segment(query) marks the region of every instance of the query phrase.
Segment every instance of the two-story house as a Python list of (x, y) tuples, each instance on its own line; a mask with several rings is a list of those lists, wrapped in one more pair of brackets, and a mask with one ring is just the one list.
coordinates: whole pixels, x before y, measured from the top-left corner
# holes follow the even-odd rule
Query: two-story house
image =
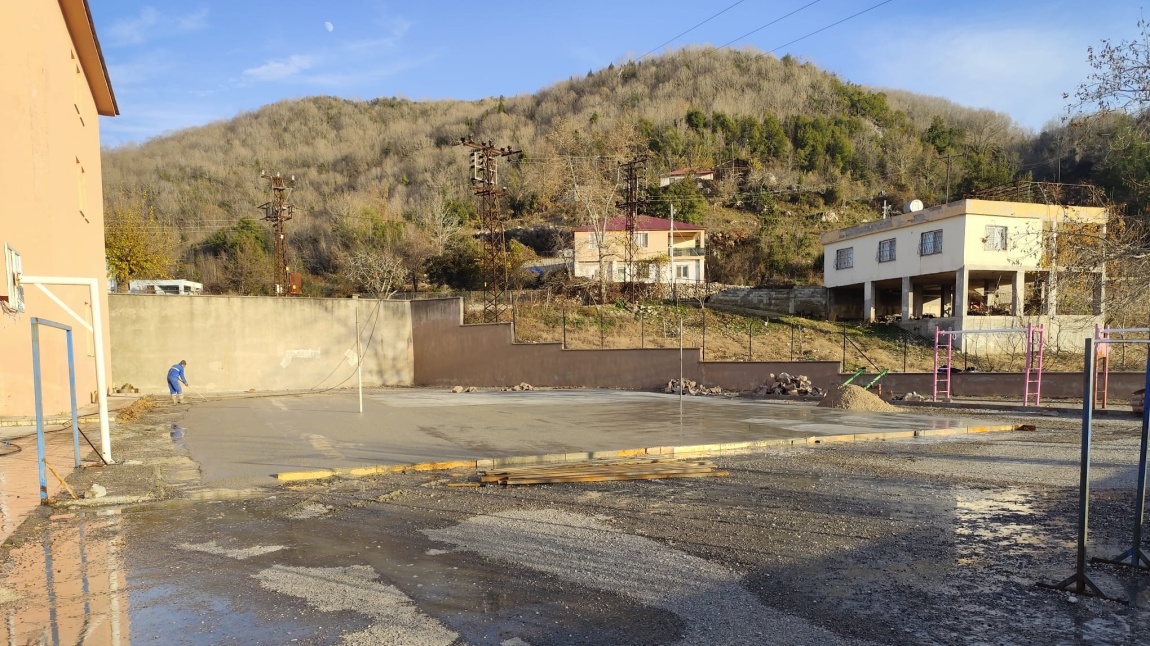
[[(824, 284), (829, 291), (831, 318), (869, 321), (897, 319), (906, 327), (932, 336), (934, 325), (953, 330), (1011, 328), (1027, 315), (1049, 318), (1069, 313), (1059, 312), (1058, 272), (1090, 273), (1097, 288), (1087, 299), (1089, 311), (1073, 313), (1081, 327), (1088, 330), (1103, 312), (1103, 267), (1060, 267), (1050, 247), (1060, 228), (1091, 226), (1104, 233), (1108, 212), (1102, 208), (967, 199), (827, 232), (820, 237), (824, 251)], [(1062, 323), (1072, 322), (1064, 316)]]
[(574, 228), (573, 276), (598, 279), (602, 271), (610, 283), (632, 281), (649, 283), (696, 283), (705, 281), (705, 229), (698, 225), (649, 216), (637, 216), (634, 237), (634, 267), (628, 268), (627, 217), (621, 216)]

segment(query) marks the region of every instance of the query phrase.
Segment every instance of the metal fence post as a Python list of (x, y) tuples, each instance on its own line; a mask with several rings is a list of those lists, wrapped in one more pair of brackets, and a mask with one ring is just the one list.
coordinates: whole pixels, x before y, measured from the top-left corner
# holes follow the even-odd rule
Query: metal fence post
[(34, 401), (36, 420), (37, 452), (38, 458), (39, 494), (41, 504), (47, 504), (47, 486), (45, 466), (45, 453), (42, 390), (38, 319), (34, 317), (31, 320), (31, 328), (33, 359)]

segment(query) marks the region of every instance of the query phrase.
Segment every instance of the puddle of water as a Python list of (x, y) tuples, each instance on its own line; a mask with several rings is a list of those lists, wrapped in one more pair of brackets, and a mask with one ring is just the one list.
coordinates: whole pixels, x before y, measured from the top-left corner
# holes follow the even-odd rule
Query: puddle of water
[(99, 513), (81, 512), (63, 522), (44, 521), (37, 530), (23, 536), (24, 543), (11, 549), (3, 565), (0, 585), (14, 600), (1, 605), (0, 642), (7, 644), (42, 643), (59, 644), (63, 643), (116, 645), (130, 643), (125, 567), (121, 555), (121, 541), (118, 530), (121, 519), (119, 513), (104, 511)]
[[(34, 435), (9, 441), (13, 446), (20, 447), (19, 451), (0, 456), (0, 542), (6, 540), (31, 512), (40, 506), (36, 440)], [(54, 432), (45, 434), (45, 449), (48, 462), (65, 478), (74, 465), (72, 436), (68, 433)], [(55, 497), (64, 490), (50, 472), (46, 472), (49, 497)]]
[(992, 553), (999, 559), (1004, 554), (1019, 554), (1032, 552), (1037, 548), (1052, 544), (1031, 521), (1036, 513), (1030, 501), (1034, 494), (1022, 489), (1014, 488), (983, 490), (961, 488), (956, 490), (955, 509), (955, 531), (958, 563), (966, 564), (983, 561)]

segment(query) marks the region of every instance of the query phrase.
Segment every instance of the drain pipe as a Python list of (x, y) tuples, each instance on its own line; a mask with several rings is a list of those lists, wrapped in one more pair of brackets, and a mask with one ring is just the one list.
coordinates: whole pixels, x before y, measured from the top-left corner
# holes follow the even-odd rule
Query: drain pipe
[[(94, 346), (97, 395), (101, 441), (101, 455), (106, 463), (113, 463), (111, 449), (103, 336), (102, 312), (100, 302), (99, 280), (95, 278), (77, 277), (52, 277), (21, 275), (20, 280), (21, 284), (33, 284), (39, 286), (46, 292), (43, 285), (70, 286), (88, 286), (92, 315), (91, 325), (70, 308), (63, 307), (69, 314), (81, 322), (83, 326), (92, 330), (94, 339)], [(52, 299), (63, 306), (59, 299), (53, 296)]]

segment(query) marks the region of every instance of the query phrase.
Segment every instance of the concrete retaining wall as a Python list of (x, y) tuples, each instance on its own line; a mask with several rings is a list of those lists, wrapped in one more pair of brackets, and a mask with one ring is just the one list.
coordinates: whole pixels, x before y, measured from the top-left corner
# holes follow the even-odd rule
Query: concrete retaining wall
[[(678, 349), (649, 349), (565, 350), (557, 343), (512, 343), (512, 324), (463, 325), (460, 299), (411, 301), (412, 333), (415, 361), (415, 385), (503, 387), (525, 382), (534, 386), (651, 389), (661, 387), (680, 374), (680, 354)], [(686, 378), (729, 389), (748, 389), (762, 383), (769, 373), (787, 372), (808, 375), (817, 386), (831, 385), (837, 377), (838, 362), (701, 362), (699, 348), (688, 348), (683, 353), (683, 371)]]
[(813, 318), (826, 318), (828, 309), (827, 288), (820, 286), (806, 286), (787, 288), (730, 288), (712, 295), (708, 302), (713, 305), (760, 312), (773, 316), (801, 315)]
[(165, 381), (168, 368), (181, 359), (187, 359), (188, 382), (199, 392), (219, 392), (295, 390), (355, 385), (356, 313), (358, 309), (361, 328), (361, 347), (364, 354), (363, 377), (365, 385), (411, 385), (414, 375), (410, 309), (407, 302), (354, 299), (318, 299), (224, 296), (176, 296), (111, 294), (109, 311), (112, 352), (112, 379), (115, 386), (131, 383), (146, 393), (167, 392)]

